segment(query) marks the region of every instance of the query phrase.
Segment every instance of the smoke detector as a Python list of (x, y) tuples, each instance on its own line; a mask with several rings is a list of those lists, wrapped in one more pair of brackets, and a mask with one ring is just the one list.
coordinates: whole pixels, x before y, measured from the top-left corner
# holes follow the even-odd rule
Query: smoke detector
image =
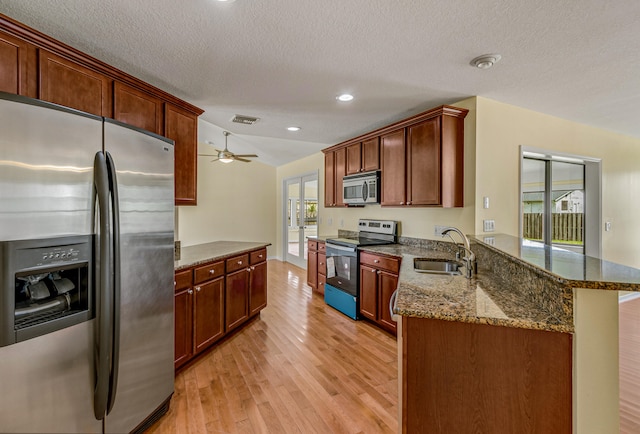
[(255, 117), (236, 114), (232, 119), (232, 122), (249, 125), (251, 125), (258, 121), (260, 119)]
[(476, 67), (480, 69), (488, 69), (490, 68), (501, 59), (501, 55), (497, 54), (484, 54), (486, 55), (479, 56), (473, 59), (470, 63), (471, 65)]

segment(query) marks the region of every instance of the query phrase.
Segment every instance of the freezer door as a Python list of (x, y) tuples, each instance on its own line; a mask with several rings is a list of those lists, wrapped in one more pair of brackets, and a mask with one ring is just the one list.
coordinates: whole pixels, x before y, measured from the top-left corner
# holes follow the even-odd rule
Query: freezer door
[(93, 413), (93, 345), (93, 327), (95, 319), (45, 335), (12, 345), (0, 348), (0, 381), (2, 393), (0, 395), (0, 432), (13, 433), (99, 433), (103, 430), (101, 421), (96, 420)]
[(91, 233), (92, 225), (91, 205), (93, 174), (93, 156), (102, 146), (102, 118), (63, 109), (58, 106), (23, 97), (0, 93), (0, 241), (47, 238), (70, 235), (86, 235)]
[(107, 120), (104, 125), (105, 151), (112, 156), (116, 171), (119, 202), (120, 238), (120, 282), (121, 288), (118, 380), (114, 406), (106, 419), (106, 432), (119, 433), (132, 431), (172, 395), (174, 380), (173, 353), (174, 349), (173, 312), (173, 269), (174, 217), (173, 144), (158, 137)]

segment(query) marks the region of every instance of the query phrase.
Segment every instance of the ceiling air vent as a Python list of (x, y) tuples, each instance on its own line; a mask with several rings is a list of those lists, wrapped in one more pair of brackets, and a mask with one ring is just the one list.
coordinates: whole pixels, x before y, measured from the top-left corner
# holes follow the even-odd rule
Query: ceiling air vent
[(232, 121), (233, 122), (242, 124), (251, 125), (258, 121), (260, 119), (258, 118), (249, 116), (241, 115), (236, 114), (233, 118)]

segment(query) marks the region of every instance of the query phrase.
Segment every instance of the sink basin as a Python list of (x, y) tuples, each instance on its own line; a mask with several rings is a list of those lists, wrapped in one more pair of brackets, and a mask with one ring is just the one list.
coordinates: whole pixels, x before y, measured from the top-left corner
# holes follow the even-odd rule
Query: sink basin
[(459, 270), (459, 263), (451, 260), (426, 258), (414, 258), (414, 268), (415, 272), (434, 274), (458, 275), (461, 274)]

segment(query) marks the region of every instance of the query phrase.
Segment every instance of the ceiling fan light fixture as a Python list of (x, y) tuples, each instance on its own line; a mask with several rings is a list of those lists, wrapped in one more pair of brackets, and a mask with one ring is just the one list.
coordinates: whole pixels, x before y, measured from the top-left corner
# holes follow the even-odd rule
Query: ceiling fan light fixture
[(487, 54), (476, 57), (469, 63), (473, 66), (479, 69), (488, 69), (490, 68), (501, 59), (501, 55), (497, 54)]
[(224, 158), (219, 158), (219, 160), (217, 161), (219, 161), (226, 164), (226, 163), (230, 163), (234, 161), (233, 160), (232, 158), (222, 157)]

